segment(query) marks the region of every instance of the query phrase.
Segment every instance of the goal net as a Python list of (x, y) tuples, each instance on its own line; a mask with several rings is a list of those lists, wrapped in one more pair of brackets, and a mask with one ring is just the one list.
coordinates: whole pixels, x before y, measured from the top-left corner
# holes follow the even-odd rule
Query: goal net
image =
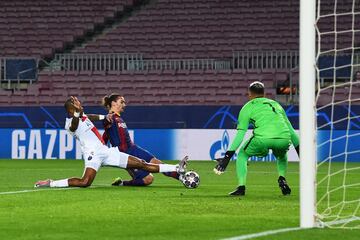
[(360, 228), (360, 0), (318, 0), (316, 4), (316, 75), (317, 155), (316, 188), (316, 221), (319, 226), (342, 228)]

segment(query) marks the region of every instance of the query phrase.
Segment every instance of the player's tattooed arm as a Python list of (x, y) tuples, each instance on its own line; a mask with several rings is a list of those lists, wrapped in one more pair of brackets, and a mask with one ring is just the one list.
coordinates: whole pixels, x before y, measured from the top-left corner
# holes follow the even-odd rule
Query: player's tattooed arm
[(70, 131), (75, 132), (77, 130), (79, 123), (79, 118), (83, 113), (83, 107), (81, 105), (80, 101), (75, 97), (71, 96), (72, 102), (73, 107), (75, 108), (75, 112), (73, 117), (72, 120), (71, 124), (69, 128)]

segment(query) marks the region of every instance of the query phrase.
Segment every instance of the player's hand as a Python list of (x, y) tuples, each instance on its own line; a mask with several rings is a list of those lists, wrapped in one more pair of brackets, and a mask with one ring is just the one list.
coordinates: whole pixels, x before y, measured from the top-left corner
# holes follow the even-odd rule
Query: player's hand
[(215, 174), (220, 175), (225, 172), (225, 171), (230, 160), (235, 153), (235, 151), (228, 151), (224, 154), (226, 155), (222, 158), (216, 159), (216, 160), (218, 163), (213, 170)]
[(114, 114), (112, 113), (110, 113), (106, 115), (106, 121), (109, 121), (107, 122), (112, 123), (113, 122), (113, 118), (112, 118)]
[(83, 107), (81, 106), (81, 102), (79, 101), (77, 97), (71, 96), (72, 101), (72, 105), (73, 105), (77, 112), (83, 112)]

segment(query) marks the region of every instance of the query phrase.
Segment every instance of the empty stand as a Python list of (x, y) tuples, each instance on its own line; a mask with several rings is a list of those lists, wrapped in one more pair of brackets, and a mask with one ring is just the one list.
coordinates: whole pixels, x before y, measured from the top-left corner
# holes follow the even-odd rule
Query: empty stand
[[(146, 58), (203, 58), (207, 57), (214, 58), (231, 57), (233, 50), (253, 50), (272, 49), (283, 50), (298, 49), (298, 1), (277, 1), (277, 3), (269, 2), (264, 0), (256, 1), (222, 0), (199, 1), (185, 0), (159, 0), (147, 6), (126, 21), (104, 35), (87, 44), (85, 48), (77, 48), (75, 52), (87, 53), (106, 52), (142, 52)], [(286, 24), (283, 23), (286, 18)]]
[(50, 1), (34, 0), (31, 1), (17, 0), (11, 1), (0, 1), (0, 56), (22, 56), (45, 57), (52, 55), (57, 50), (63, 49), (65, 45), (73, 43), (77, 38), (81, 37), (89, 31), (93, 31), (98, 24), (103, 24), (107, 18), (111, 18), (118, 12), (124, 10), (124, 6), (133, 4), (133, 0), (104, 0), (100, 1), (94, 0), (64, 1), (48, 0)]
[(267, 88), (267, 93), (269, 97), (274, 98), (276, 89), (274, 85), (276, 78), (280, 79), (286, 77), (287, 72), (252, 72), (210, 71), (180, 73), (168, 71), (164, 72), (153, 71), (155, 72), (125, 72), (120, 74), (114, 73), (94, 72), (90, 77), (88, 73), (66, 72), (41, 73), (38, 82), (32, 85), (26, 90), (18, 90), (11, 94), (7, 91), (0, 91), (0, 104), (3, 105), (11, 104), (12, 106), (29, 104), (34, 105), (61, 105), (67, 97), (74, 95), (78, 96), (84, 103), (84, 105), (99, 105), (103, 96), (112, 92), (118, 92), (124, 95), (130, 104), (135, 105), (162, 105), (167, 104), (190, 105), (220, 105), (224, 104), (235, 105), (241, 105), (247, 101), (247, 88), (250, 83), (255, 80), (263, 81)]
[[(260, 0), (256, 1), (240, 0), (158, 0), (146, 6), (139, 12), (104, 35), (89, 43), (83, 48), (78, 48), (74, 51), (79, 53), (128, 52), (139, 52), (144, 53), (144, 57), (149, 58), (230, 58), (233, 50), (298, 50), (299, 14), (299, 1), (274, 1)], [(343, 26), (351, 26), (351, 15), (337, 18), (338, 31), (345, 30)], [(334, 35), (322, 36), (322, 46), (325, 50), (334, 47)], [(351, 32), (342, 34), (342, 41), (337, 43), (338, 49), (351, 43), (352, 37)], [(321, 28), (329, 29), (333, 26), (334, 18), (323, 19), (319, 24)], [(333, 8), (333, 2), (322, 1), (322, 12)], [(338, 4), (337, 12), (349, 11), (343, 8), (342, 4)], [(358, 38), (355, 43), (360, 45), (360, 38)]]
[[(114, 24), (82, 47), (76, 47), (71, 53), (140, 53), (145, 60), (160, 59), (209, 59), (230, 61), (234, 51), (289, 50), (298, 50), (299, 14), (299, 2), (284, 0), (274, 1), (260, 0), (256, 1), (240, 0), (150, 0), (150, 4), (144, 5), (125, 20)], [(67, 97), (73, 95), (80, 96), (85, 105), (98, 105), (102, 96), (111, 92), (118, 92), (125, 95), (130, 104), (139, 105), (189, 104), (194, 105), (205, 105), (242, 104), (247, 101), (246, 89), (250, 82), (257, 80), (263, 81), (267, 87), (269, 97), (275, 97), (277, 82), (285, 82), (289, 76), (289, 70), (259, 69), (250, 70), (238, 69), (217, 71), (211, 70), (151, 70), (134, 72), (105, 70), (100, 72), (94, 71), (68, 71), (40, 72), (38, 82), (29, 86), (27, 90), (16, 90), (12, 92), (0, 89), (0, 105), (61, 105)], [(15, 0), (0, 2), (0, 56), (32, 56), (41, 58), (52, 56), (57, 51), (63, 51), (68, 44), (73, 44), (88, 33), (129, 6), (133, 5), (137, 0), (90, 0), (68, 1)], [(332, 31), (334, 18), (324, 19), (319, 24), (321, 30)], [(347, 31), (341, 27), (352, 20), (345, 16), (337, 19), (338, 31)], [(324, 50), (333, 48), (333, 36), (322, 38)], [(333, 7), (331, 2), (322, 1), (322, 11), (330, 11)], [(336, 46), (341, 49), (342, 44), (348, 45), (352, 38), (344, 33), (343, 41)], [(346, 90), (338, 90), (335, 94), (338, 100), (347, 95)], [(338, 4), (338, 12), (349, 11)], [(360, 94), (356, 85), (353, 91)], [(324, 93), (325, 98), (333, 95)], [(359, 44), (360, 38), (357, 38), (355, 44)]]

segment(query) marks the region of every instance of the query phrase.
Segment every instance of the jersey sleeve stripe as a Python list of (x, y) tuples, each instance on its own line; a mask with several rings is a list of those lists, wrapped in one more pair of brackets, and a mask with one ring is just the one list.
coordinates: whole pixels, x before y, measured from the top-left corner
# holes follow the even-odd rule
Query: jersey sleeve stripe
[(102, 143), (102, 144), (106, 144), (105, 143), (97, 128), (95, 126), (92, 128), (91, 129), (97, 137)]

